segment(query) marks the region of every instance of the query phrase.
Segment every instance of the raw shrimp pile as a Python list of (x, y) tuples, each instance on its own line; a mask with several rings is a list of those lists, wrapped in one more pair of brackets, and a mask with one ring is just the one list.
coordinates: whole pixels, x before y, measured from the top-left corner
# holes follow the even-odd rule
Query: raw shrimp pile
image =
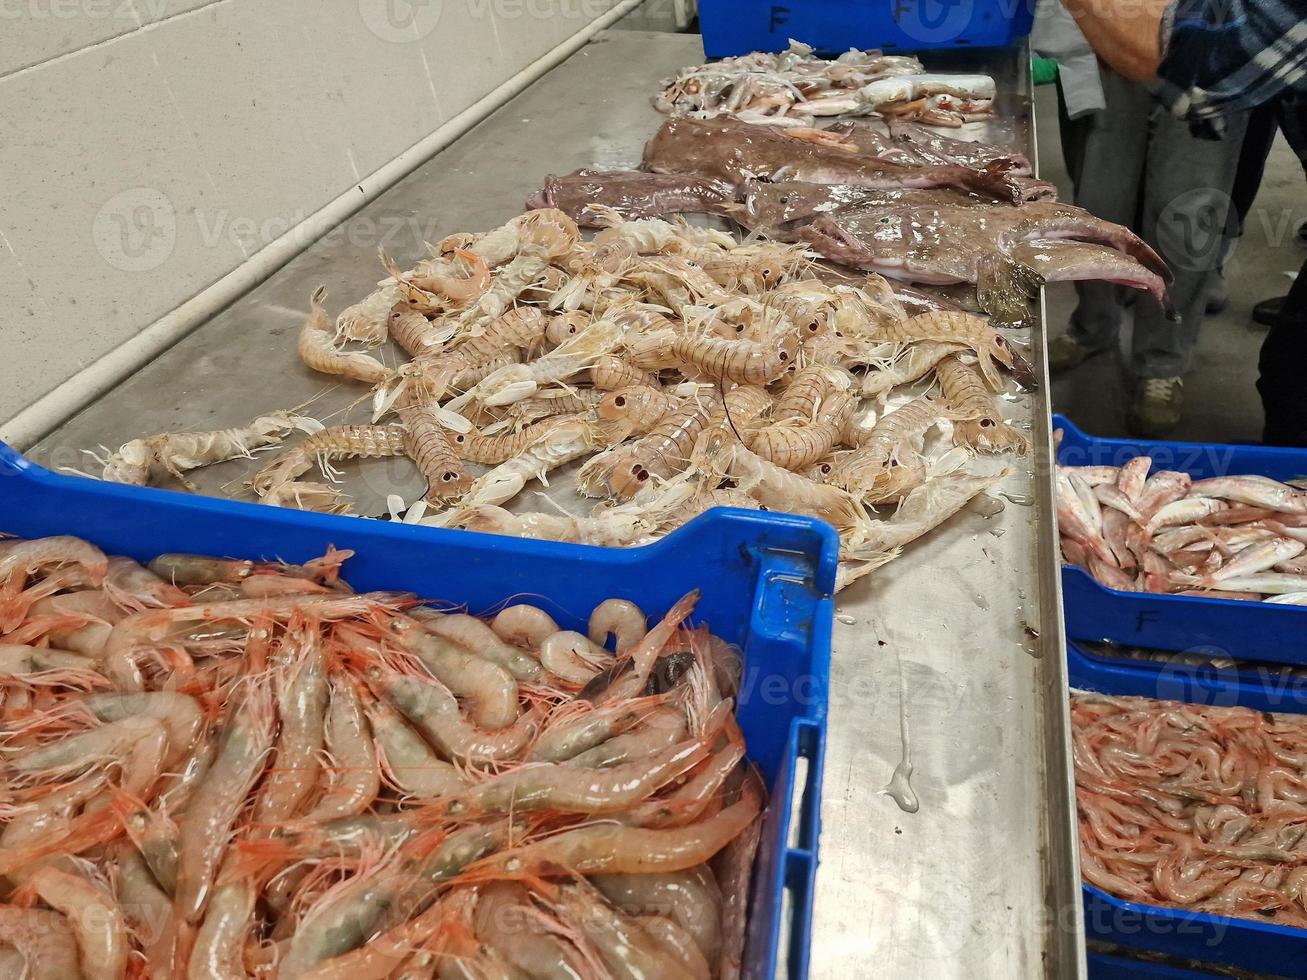
[(1299, 605), (1307, 603), (1307, 490), (1254, 474), (1194, 480), (1185, 472), (1159, 470), (1149, 475), (1153, 460), (1140, 455), (1122, 466), (1058, 466), (1056, 474), (1057, 508), (1063, 560), (1086, 569), (1100, 583), (1112, 589), (1232, 599), (1262, 599), (1268, 602)]
[[(318, 291), (298, 340), (301, 359), (315, 371), (356, 382), (373, 406), (373, 424), (322, 427), (266, 462), (249, 484), (265, 503), (336, 512), (350, 509), (336, 468), (347, 459), (408, 456), (426, 480), (426, 493), (405, 519), (445, 527), (609, 546), (641, 545), (717, 505), (781, 510), (820, 517), (839, 529), (845, 546), (841, 586), (885, 562), (1005, 475), (973, 466), (974, 455), (1026, 451), (1026, 437), (1003, 420), (995, 396), (1009, 383), (1003, 372), (1030, 370), (1009, 341), (984, 318), (957, 310), (908, 314), (885, 281), (875, 274), (832, 284), (813, 277), (803, 247), (766, 242), (740, 245), (724, 233), (656, 219), (629, 221), (600, 208), (604, 227), (588, 242), (561, 211), (541, 208), (488, 233), (450, 236), (410, 271), (394, 267), (373, 293), (331, 318)], [(579, 495), (604, 501), (587, 514), (505, 508), (528, 487), (572, 463)], [(412, 359), (393, 369), (371, 351), (389, 339)], [(194, 442), (206, 433), (144, 440), (167, 459), (169, 438)], [(111, 456), (104, 477), (120, 476), (119, 452)], [(935, 454), (926, 437), (955, 447)], [(882, 516), (867, 508), (883, 505), (896, 509)]]
[(698, 593), (687, 595), (653, 628), (630, 602), (609, 599), (592, 611), (588, 634), (562, 630), (541, 608), (512, 604), (489, 620), (437, 609), (402, 593), (354, 594), (339, 576), (344, 550), (300, 566), (164, 554), (146, 568), (73, 537), (0, 542), (0, 689), (4, 722), (0, 873), (9, 884), (0, 907), (0, 976), (44, 978), (330, 978), (738, 976), (764, 795), (732, 710), (741, 669), (739, 654), (703, 629), (686, 625)]
[(956, 128), (965, 122), (992, 116), (995, 91), (993, 78), (983, 75), (925, 73), (921, 62), (913, 57), (852, 49), (832, 61), (814, 57), (811, 46), (792, 40), (787, 51), (777, 54), (757, 52), (682, 69), (675, 77), (663, 82), (663, 90), (652, 102), (660, 112), (690, 114), (705, 118), (726, 114), (747, 122), (811, 127), (816, 117), (878, 114)]
[(1207, 707), (1145, 698), (1076, 694), (1071, 699), (1081, 867), (1084, 879), (1117, 897), (1301, 928), (1307, 927), (1307, 718), (1299, 715), (1275, 715), (1243, 708)]

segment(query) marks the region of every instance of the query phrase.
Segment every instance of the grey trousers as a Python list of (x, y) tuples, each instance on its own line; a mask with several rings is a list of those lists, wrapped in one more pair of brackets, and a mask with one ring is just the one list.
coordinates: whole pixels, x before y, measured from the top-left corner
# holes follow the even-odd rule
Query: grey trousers
[(1102, 66), (1102, 77), (1107, 109), (1094, 114), (1084, 130), (1083, 155), (1077, 168), (1076, 204), (1105, 219), (1131, 227), (1159, 253), (1175, 275), (1169, 292), (1179, 320), (1171, 319), (1148, 296), (1102, 282), (1077, 283), (1079, 303), (1072, 317), (1069, 334), (1083, 345), (1096, 349), (1115, 349), (1125, 319), (1133, 310), (1133, 337), (1128, 361), (1129, 373), (1140, 379), (1182, 376), (1187, 371), (1203, 319), (1207, 279), (1220, 264), (1231, 189), (1248, 115), (1230, 116), (1226, 138), (1216, 141), (1193, 137), (1187, 123), (1172, 116), (1155, 103), (1146, 88)]

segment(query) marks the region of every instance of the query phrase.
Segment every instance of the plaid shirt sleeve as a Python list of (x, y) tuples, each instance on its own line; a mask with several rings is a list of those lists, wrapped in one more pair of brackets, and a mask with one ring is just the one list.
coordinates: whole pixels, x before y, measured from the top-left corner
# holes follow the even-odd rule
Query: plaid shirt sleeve
[(1166, 10), (1161, 27), (1162, 57), (1157, 94), (1175, 115), (1188, 118), (1199, 127), (1221, 132), (1222, 116), (1269, 102), (1288, 91), (1307, 90), (1307, 0), (1174, 0)]

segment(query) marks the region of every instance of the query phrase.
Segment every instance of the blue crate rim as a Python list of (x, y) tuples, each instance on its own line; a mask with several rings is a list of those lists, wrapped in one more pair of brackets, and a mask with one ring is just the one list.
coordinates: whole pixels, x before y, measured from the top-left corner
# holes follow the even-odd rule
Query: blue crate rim
[[(299, 510), (290, 511), (303, 526), (329, 532), (338, 528), (347, 532), (354, 521), (363, 520), (369, 523), (369, 531), (400, 540), (415, 535), (436, 545), (451, 535), (471, 535), (504, 547), (503, 542), (513, 541), (512, 550), (529, 555), (566, 557), (580, 561), (603, 554), (606, 562), (634, 565), (676, 547), (675, 538), (680, 531), (696, 525), (713, 511), (732, 520), (797, 531), (813, 531), (822, 539), (814, 565), (812, 586), (820, 598), (833, 597), (838, 566), (839, 539), (834, 527), (819, 519), (780, 512), (718, 507), (697, 516), (681, 528), (651, 543), (631, 548), (617, 548), (539, 540), (456, 529), (434, 527), (349, 515), (338, 515)], [(166, 488), (135, 486), (103, 481), (90, 477), (55, 472), (35, 463), (0, 441), (0, 478), (21, 475), (54, 489), (92, 485), (96, 493), (124, 501), (151, 501), (186, 502), (233, 518), (256, 517), (261, 520), (269, 518), (269, 505), (256, 502), (198, 495)]]

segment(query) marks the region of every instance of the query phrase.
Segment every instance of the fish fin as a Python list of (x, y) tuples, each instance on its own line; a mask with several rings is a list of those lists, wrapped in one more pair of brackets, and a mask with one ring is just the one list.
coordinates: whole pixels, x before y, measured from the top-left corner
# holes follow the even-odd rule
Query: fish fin
[(1005, 256), (987, 256), (978, 264), (976, 290), (978, 303), (990, 316), (996, 326), (1020, 328), (1032, 326), (1033, 322), (1029, 301), (1043, 284), (1043, 277), (1032, 269)]

